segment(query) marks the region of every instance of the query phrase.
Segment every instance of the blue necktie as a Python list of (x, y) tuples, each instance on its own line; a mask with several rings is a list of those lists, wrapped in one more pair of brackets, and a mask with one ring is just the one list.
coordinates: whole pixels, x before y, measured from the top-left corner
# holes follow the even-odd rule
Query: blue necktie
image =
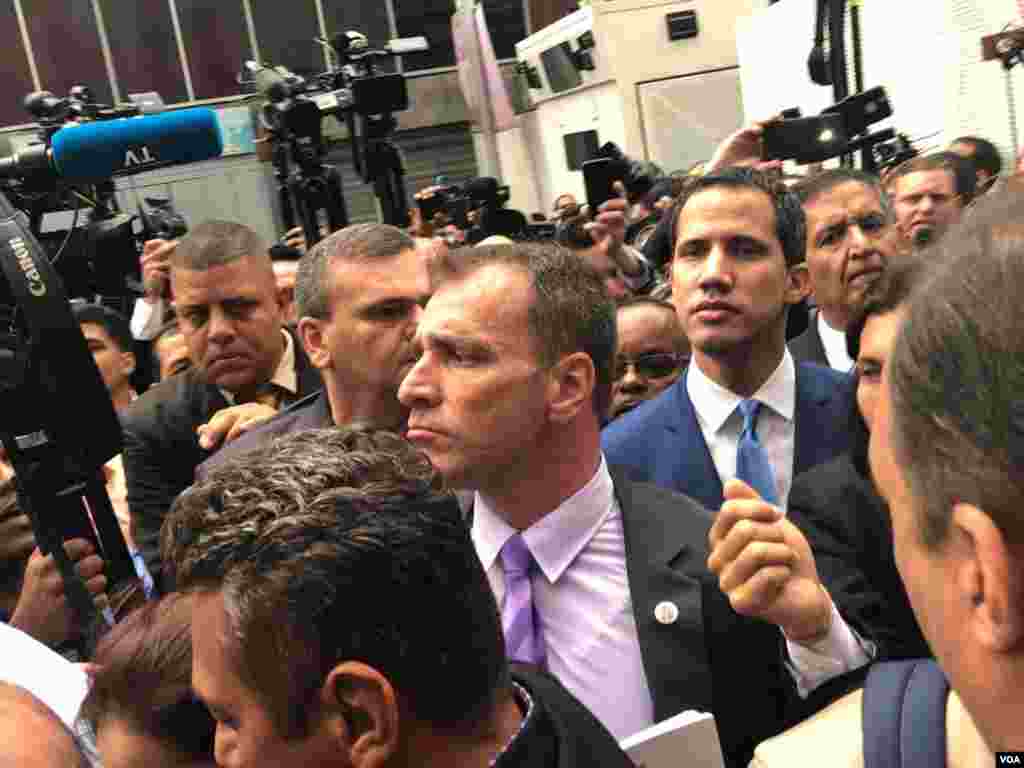
[(736, 473), (737, 478), (742, 480), (759, 493), (764, 500), (772, 504), (778, 503), (777, 488), (772, 468), (767, 453), (757, 436), (756, 427), (758, 415), (762, 404), (756, 400), (744, 400), (739, 404), (738, 409), (743, 417), (743, 426), (738, 445)]

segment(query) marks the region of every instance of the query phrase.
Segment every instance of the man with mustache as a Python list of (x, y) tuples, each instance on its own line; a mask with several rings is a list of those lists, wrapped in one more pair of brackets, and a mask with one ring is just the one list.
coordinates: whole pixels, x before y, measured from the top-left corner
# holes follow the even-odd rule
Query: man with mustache
[(808, 330), (788, 343), (790, 351), (795, 361), (816, 363), (849, 373), (855, 362), (847, 355), (845, 333), (851, 318), (863, 306), (868, 290), (879, 279), (899, 245), (892, 204), (876, 177), (856, 170), (841, 168), (824, 172), (797, 185), (794, 190), (802, 202), (807, 221), (806, 257), (811, 288), (818, 308), (812, 312)]
[(155, 580), (160, 574), (157, 540), (162, 521), (175, 497), (193, 481), (195, 469), (223, 441), (231, 441), (242, 431), (280, 408), (321, 388), (321, 380), (296, 337), (282, 326), (283, 297), (277, 289), (267, 245), (254, 231), (244, 225), (225, 221), (207, 221), (194, 228), (170, 253), (170, 281), (178, 322), (189, 349), (192, 367), (159, 383), (123, 411), (125, 472), (133, 538)]

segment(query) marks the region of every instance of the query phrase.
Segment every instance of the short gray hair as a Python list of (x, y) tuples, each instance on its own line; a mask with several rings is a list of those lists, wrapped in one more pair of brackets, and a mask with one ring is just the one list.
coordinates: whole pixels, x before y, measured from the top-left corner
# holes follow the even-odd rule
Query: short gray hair
[(395, 258), (404, 251), (414, 249), (415, 241), (401, 229), (390, 225), (373, 223), (365, 223), (350, 226), (336, 232), (318, 243), (299, 260), (296, 274), (294, 294), (298, 317), (311, 317), (323, 319), (330, 315), (329, 287), (327, 283), (327, 263), (333, 259), (352, 261), (359, 260), (383, 260)]
[(181, 239), (170, 254), (169, 259), (172, 266), (190, 270), (205, 271), (213, 267), (227, 265), (245, 257), (264, 257), (269, 269), (270, 261), (267, 243), (261, 236), (248, 226), (238, 223), (219, 220), (209, 220), (198, 225), (185, 237)]

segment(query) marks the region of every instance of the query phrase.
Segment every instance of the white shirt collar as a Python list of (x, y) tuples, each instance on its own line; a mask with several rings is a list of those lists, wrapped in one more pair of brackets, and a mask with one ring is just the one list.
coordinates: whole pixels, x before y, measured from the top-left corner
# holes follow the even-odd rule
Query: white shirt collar
[(844, 372), (850, 372), (855, 362), (848, 356), (845, 332), (837, 330), (828, 324), (823, 313), (819, 311), (817, 315), (817, 327), (827, 360), (831, 368)]
[[(529, 550), (550, 583), (555, 583), (590, 541), (612, 511), (614, 504), (614, 487), (603, 454), (600, 465), (590, 481), (553, 511), (545, 515), (522, 533)], [(477, 493), (474, 499), (472, 537), (485, 572), (491, 569), (508, 539), (517, 532), (500, 515), (487, 497)]]
[[(713, 432), (717, 433), (736, 410), (743, 398), (713, 381), (701, 369), (695, 357), (688, 368), (686, 381), (687, 391), (699, 418)], [(792, 421), (794, 417), (796, 393), (796, 374), (794, 362), (787, 348), (778, 366), (751, 398), (757, 400), (788, 421)]]
[[(295, 353), (294, 344), (291, 334), (282, 329), (281, 332), (285, 340), (285, 347), (278, 365), (269, 382), (284, 389), (293, 395), (297, 395), (298, 391), (297, 373), (295, 363)], [(235, 394), (220, 387), (221, 392), (230, 404), (235, 404)]]

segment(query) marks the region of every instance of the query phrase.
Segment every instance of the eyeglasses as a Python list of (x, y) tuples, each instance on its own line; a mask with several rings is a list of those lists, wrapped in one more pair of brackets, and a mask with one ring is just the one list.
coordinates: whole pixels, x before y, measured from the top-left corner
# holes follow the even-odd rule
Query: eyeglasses
[(637, 375), (643, 378), (661, 378), (672, 374), (684, 367), (689, 361), (689, 356), (669, 353), (649, 353), (641, 355), (634, 359), (619, 357), (616, 361), (616, 366), (614, 372), (614, 378), (617, 382), (625, 377), (630, 367), (634, 368)]

